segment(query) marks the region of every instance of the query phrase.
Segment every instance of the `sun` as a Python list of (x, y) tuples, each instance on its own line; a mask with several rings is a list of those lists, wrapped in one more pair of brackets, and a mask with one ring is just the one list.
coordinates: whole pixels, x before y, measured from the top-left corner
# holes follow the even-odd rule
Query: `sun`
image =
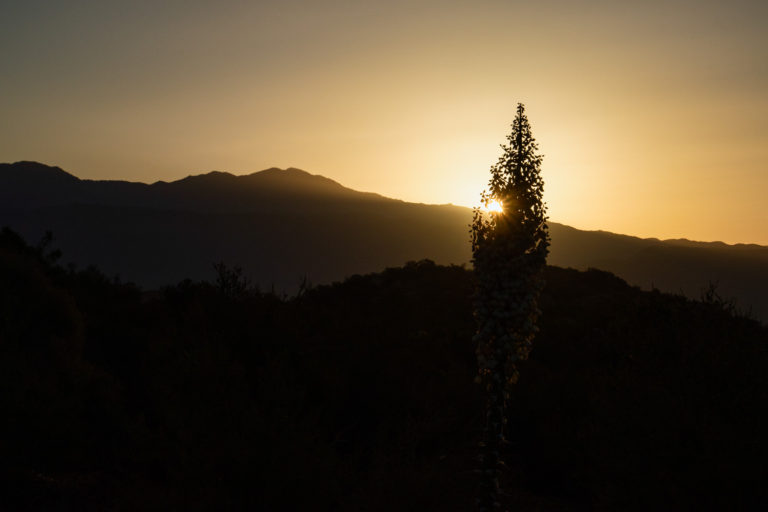
[(497, 200), (491, 200), (482, 207), (483, 210), (492, 213), (503, 213), (503, 206), (501, 202)]

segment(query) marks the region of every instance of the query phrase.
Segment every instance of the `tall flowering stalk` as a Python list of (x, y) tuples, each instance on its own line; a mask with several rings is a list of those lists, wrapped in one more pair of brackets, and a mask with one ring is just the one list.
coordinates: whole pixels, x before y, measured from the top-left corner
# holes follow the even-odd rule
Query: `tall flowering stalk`
[(481, 197), (484, 208), (475, 208), (472, 229), (473, 262), (476, 279), (474, 302), (477, 331), (475, 338), (480, 382), (486, 392), (486, 424), (481, 452), (482, 464), (482, 480), (479, 504), (480, 510), (491, 510), (497, 506), (499, 468), (502, 464), (500, 451), (505, 439), (505, 426), (510, 415), (508, 404), (511, 388), (518, 378), (517, 362), (527, 359), (536, 332), (539, 314), (538, 299), (544, 284), (543, 275), (549, 244), (546, 209), (543, 199), (543, 181), (540, 175), (542, 156), (537, 154), (538, 149), (522, 104), (518, 104), (517, 112), (500, 159), (492, 168), (488, 188)]

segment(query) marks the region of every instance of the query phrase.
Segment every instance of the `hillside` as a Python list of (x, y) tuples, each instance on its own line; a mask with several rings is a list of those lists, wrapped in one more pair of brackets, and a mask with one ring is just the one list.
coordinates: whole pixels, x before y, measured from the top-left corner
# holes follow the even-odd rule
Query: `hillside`
[[(147, 294), (129, 285), (116, 284), (94, 269), (75, 272), (54, 265), (55, 254), (30, 248), (14, 233), (0, 232), (0, 410), (0, 491), (9, 510), (472, 510), (476, 489), (476, 449), (483, 423), (483, 398), (473, 380), (476, 372), (471, 307), (472, 277), (469, 270), (422, 261), (308, 290), (288, 301), (247, 288), (235, 271), (222, 269), (215, 284), (184, 282)], [(644, 292), (607, 273), (549, 267), (542, 302), (541, 330), (515, 391), (504, 484), (509, 510), (758, 509), (768, 498), (765, 486), (768, 418), (768, 330), (755, 322), (734, 316), (716, 302), (703, 303), (657, 292)]]
[(550, 227), (552, 239), (551, 253), (548, 260), (550, 264), (579, 269), (596, 268), (609, 271), (644, 289), (657, 289), (673, 293), (682, 293), (692, 298), (698, 298), (712, 283), (721, 295), (733, 301), (738, 308), (751, 313), (757, 318), (768, 321), (768, 260), (768, 247), (752, 244), (727, 245), (721, 242), (694, 242), (686, 240), (670, 240), (646, 239), (600, 231), (583, 231), (551, 222)]
[(295, 169), (270, 169), (242, 177), (218, 172), (186, 178), (172, 183), (145, 184), (80, 180), (59, 169), (28, 163), (0, 166), (0, 224), (9, 225), (31, 240), (41, 239), (47, 229), (53, 231), (57, 244), (70, 260), (82, 265), (95, 263), (108, 274), (116, 274), (147, 287), (156, 287), (188, 278), (197, 280), (212, 277), (212, 263), (222, 261), (244, 268), (248, 276), (263, 287), (294, 292), (305, 275), (314, 283), (330, 282), (358, 272), (368, 272), (426, 257), (442, 263), (469, 261), (466, 208), (413, 204), (350, 190), (331, 180)]
[[(469, 263), (468, 226), (472, 216), (469, 209), (455, 206), (414, 204), (351, 190), (329, 179), (296, 169), (271, 169), (242, 176), (213, 172), (176, 181), (150, 184), (81, 180), (58, 168), (30, 162), (0, 165), (0, 225), (9, 225), (31, 240), (40, 240), (48, 229), (69, 260), (83, 266), (94, 263), (108, 273), (153, 289), (185, 278), (208, 279), (213, 275), (212, 263), (220, 261), (243, 268), (248, 277), (263, 288), (294, 293), (305, 276), (313, 283), (330, 283), (356, 273), (370, 272), (425, 258), (444, 264)], [(713, 282), (722, 296), (735, 299), (738, 307), (752, 311), (757, 318), (768, 319), (768, 247), (639, 238), (599, 231), (584, 231), (552, 222), (550, 264), (578, 269), (597, 268), (613, 272), (635, 285), (697, 297)]]

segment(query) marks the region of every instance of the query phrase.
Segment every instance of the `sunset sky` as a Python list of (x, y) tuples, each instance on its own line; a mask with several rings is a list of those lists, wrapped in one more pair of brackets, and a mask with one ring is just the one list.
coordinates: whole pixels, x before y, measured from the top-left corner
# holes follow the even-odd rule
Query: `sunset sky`
[(524, 103), (544, 159), (545, 196), (552, 220), (584, 229), (601, 229), (634, 235), (768, 244), (768, 1), (588, 1), (285, 1), (28, 1), (4, 2), (0, 19), (0, 162), (31, 160), (59, 166), (81, 178), (168, 181), (212, 170), (244, 174), (270, 167), (296, 167), (337, 180), (345, 186), (410, 201), (475, 205), (511, 124), (517, 102)]

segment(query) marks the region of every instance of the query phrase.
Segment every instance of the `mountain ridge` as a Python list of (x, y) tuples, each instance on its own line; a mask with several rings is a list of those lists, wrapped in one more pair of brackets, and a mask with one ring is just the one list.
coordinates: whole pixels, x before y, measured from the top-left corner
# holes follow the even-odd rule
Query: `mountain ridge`
[[(151, 183), (123, 180), (101, 180), (80, 178), (75, 175), (64, 170), (60, 167), (44, 164), (34, 161), (19, 161), (14, 163), (0, 163), (0, 180), (6, 167), (16, 167), (28, 172), (30, 170), (48, 170), (56, 172), (56, 176), (64, 176), (74, 182), (102, 184), (127, 184), (147, 187), (185, 184), (198, 181), (204, 182), (211, 179), (226, 180), (233, 182), (237, 180), (250, 181), (280, 175), (294, 177), (298, 176), (341, 189), (347, 192), (380, 198), (389, 201), (418, 205), (452, 207), (468, 210), (472, 208), (451, 203), (442, 203), (438, 204), (406, 201), (389, 197), (373, 192), (359, 191), (345, 186), (330, 178), (293, 167), (282, 168), (274, 167), (242, 174), (236, 174), (226, 171), (214, 170), (191, 175), (171, 181), (159, 180)], [(768, 248), (768, 245), (742, 242), (730, 243), (718, 240), (697, 240), (685, 238), (672, 238), (644, 237), (623, 233), (619, 233), (601, 229), (582, 229), (558, 222), (549, 221), (549, 224), (561, 225), (585, 233), (596, 233), (629, 238), (649, 242), (658, 242), (689, 246), (728, 247), (750, 249), (758, 249)]]
[[(252, 281), (292, 293), (305, 276), (317, 284), (338, 281), (352, 274), (372, 272), (426, 258), (441, 264), (469, 264), (471, 257), (468, 231), (473, 211), (461, 206), (411, 203), (371, 193), (354, 191), (330, 179), (295, 168), (281, 169), (275, 167), (243, 175), (214, 171), (169, 182), (146, 183), (82, 180), (60, 168), (29, 162), (0, 165), (0, 225), (8, 225), (32, 241), (40, 239), (50, 229), (63, 253), (78, 265), (96, 264), (109, 274), (118, 274), (145, 287), (159, 287), (187, 278), (195, 280), (209, 278), (215, 261), (241, 266)], [(715, 283), (723, 297), (736, 299), (739, 306), (768, 321), (768, 248), (757, 244), (735, 244), (671, 239), (643, 238), (600, 230), (587, 231), (550, 221), (551, 242), (549, 264), (579, 269), (596, 268), (612, 272), (634, 285), (698, 297)]]

